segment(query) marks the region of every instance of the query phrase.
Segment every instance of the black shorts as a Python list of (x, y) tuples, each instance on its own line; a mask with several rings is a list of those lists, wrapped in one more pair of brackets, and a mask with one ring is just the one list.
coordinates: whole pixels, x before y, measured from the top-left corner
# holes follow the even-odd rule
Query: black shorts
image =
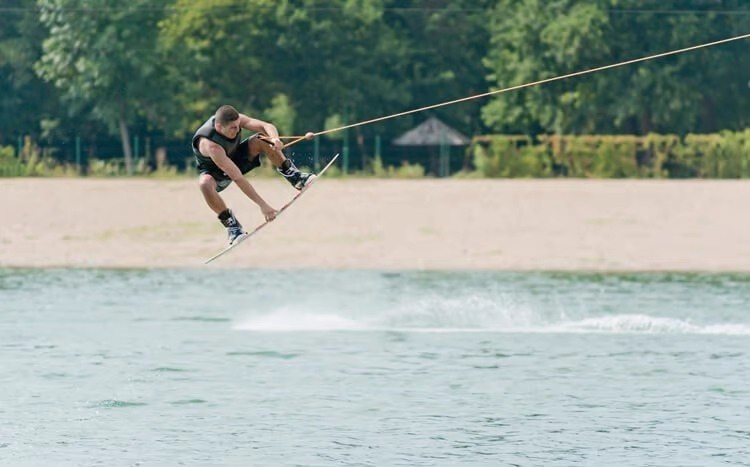
[[(238, 146), (236, 152), (229, 157), (237, 166), (243, 175), (261, 165), (260, 154), (253, 157), (250, 153), (249, 146), (250, 140), (258, 136), (257, 134), (249, 137), (242, 141)], [(211, 159), (203, 157), (200, 158), (196, 156), (197, 167), (199, 175), (208, 174), (216, 181), (216, 191), (220, 192), (227, 188), (232, 182), (231, 178), (218, 167)]]

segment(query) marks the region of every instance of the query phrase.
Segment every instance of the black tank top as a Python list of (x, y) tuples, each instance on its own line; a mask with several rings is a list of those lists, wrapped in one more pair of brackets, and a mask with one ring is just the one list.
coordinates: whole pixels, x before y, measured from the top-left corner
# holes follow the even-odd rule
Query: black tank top
[(221, 146), (225, 151), (226, 155), (231, 158), (237, 150), (241, 140), (241, 132), (238, 132), (235, 138), (231, 139), (227, 138), (219, 133), (215, 129), (215, 117), (211, 117), (197, 130), (192, 139), (192, 144), (194, 155), (200, 159), (206, 159), (210, 161), (210, 157), (201, 154), (198, 148), (200, 138), (206, 138)]

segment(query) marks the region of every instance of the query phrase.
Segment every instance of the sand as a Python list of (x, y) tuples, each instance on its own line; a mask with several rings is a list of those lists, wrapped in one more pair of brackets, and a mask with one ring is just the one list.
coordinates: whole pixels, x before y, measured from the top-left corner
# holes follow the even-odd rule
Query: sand
[[(260, 233), (211, 265), (203, 267), (203, 262), (226, 245), (225, 231), (203, 200), (193, 179), (21, 179), (0, 179), (0, 267), (279, 268), (311, 268), (411, 270), (712, 271), (750, 271), (749, 219), (750, 181), (575, 180), (439, 180), (321, 179), (300, 201)], [(260, 210), (233, 185), (223, 193), (246, 229), (262, 222)], [(281, 178), (250, 178), (257, 190), (277, 209), (296, 193)]]

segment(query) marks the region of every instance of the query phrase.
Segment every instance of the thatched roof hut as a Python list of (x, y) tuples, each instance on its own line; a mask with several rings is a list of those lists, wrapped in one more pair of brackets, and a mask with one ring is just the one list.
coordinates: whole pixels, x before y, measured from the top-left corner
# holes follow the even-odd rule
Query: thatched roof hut
[(443, 177), (450, 175), (451, 171), (450, 155), (452, 146), (465, 146), (470, 144), (471, 140), (456, 130), (447, 125), (435, 117), (431, 117), (422, 123), (393, 140), (393, 146), (401, 146), (403, 151), (407, 151), (410, 155), (410, 159), (421, 156), (427, 160), (425, 167), (428, 173)]
[(470, 144), (470, 139), (444, 123), (436, 117), (431, 117), (424, 122), (403, 134), (394, 140), (393, 144), (399, 146), (461, 146)]

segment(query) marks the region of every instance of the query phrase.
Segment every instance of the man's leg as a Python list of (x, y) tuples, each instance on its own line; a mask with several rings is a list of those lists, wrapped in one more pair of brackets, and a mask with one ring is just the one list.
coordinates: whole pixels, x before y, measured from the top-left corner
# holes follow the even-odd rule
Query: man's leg
[[(200, 189), (209, 207), (217, 214), (220, 221), (227, 230), (227, 233), (230, 245), (239, 237), (245, 233), (241, 225), (232, 212), (227, 208), (226, 204), (218, 192), (219, 185), (211, 175), (206, 173), (202, 173), (199, 178), (199, 183)], [(221, 189), (227, 185), (224, 185)]]
[(268, 158), (280, 174), (281, 173), (296, 189), (300, 190), (315, 178), (314, 174), (301, 172), (290, 159), (286, 158), (282, 151), (276, 148), (271, 144), (263, 140), (259, 134), (254, 137), (251, 137), (249, 141), (249, 149), (251, 155), (258, 155), (262, 152)]
[(261, 135), (255, 135), (249, 138), (249, 148), (251, 157), (258, 156), (262, 153), (268, 158), (275, 168), (279, 168), (287, 159), (283, 153), (283, 152), (264, 140), (265, 137)]
[(219, 214), (228, 209), (227, 208), (226, 204), (217, 191), (217, 184), (215, 179), (211, 175), (204, 173), (199, 176), (199, 184), (201, 192), (209, 207), (217, 214)]

